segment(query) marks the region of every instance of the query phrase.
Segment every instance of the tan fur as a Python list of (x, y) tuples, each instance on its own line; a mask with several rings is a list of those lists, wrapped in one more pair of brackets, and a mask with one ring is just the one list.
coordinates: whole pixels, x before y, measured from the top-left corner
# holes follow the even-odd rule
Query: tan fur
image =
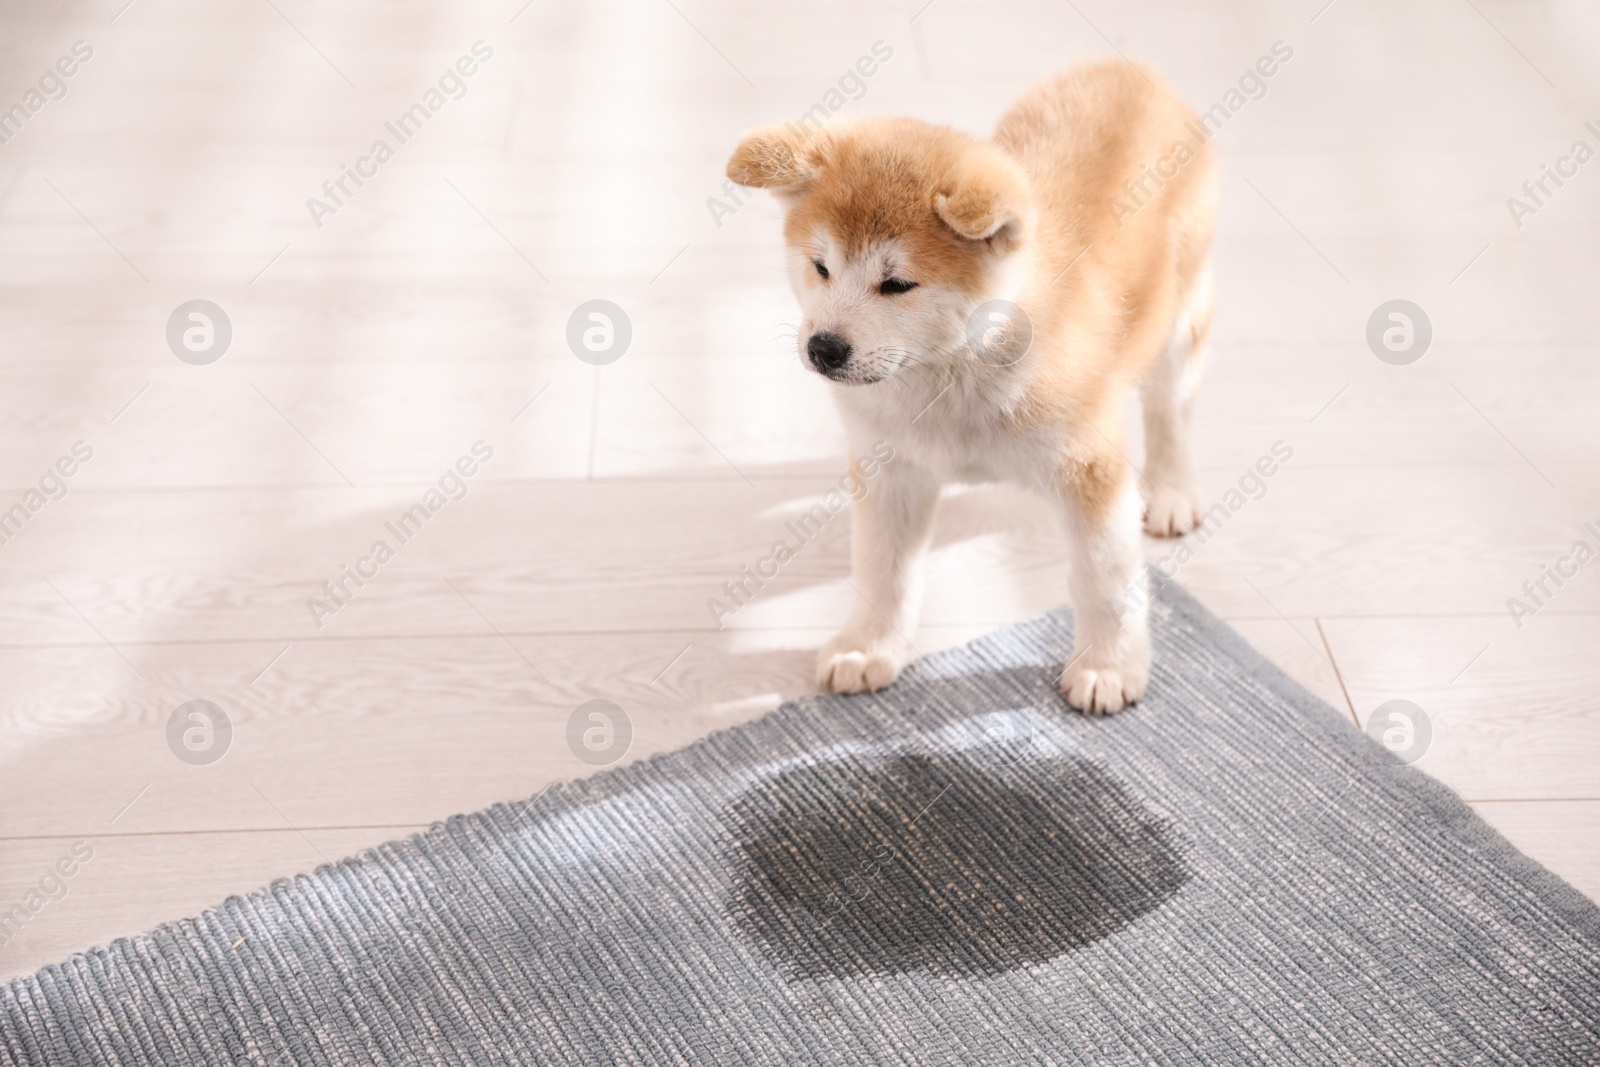
[[(1189, 292), (1209, 250), (1217, 205), (1214, 155), (1206, 144), (1119, 229), (1108, 204), (1128, 199), (1123, 186), (1179, 142), (1196, 143), (1185, 125), (1194, 116), (1151, 76), (1120, 62), (1073, 71), (1026, 94), (999, 123), (995, 139), (1019, 159), (1039, 199), (1038, 270), (1020, 303), (1034, 313), (1035, 347), (1043, 345), (1050, 358), (1028, 397), (1030, 417), (1075, 422), (1074, 453), (1109, 465), (1120, 463), (1123, 399), (1164, 346), (1174, 323), (1178, 302)], [(1097, 510), (1105, 506), (1103, 495), (1090, 480), (1081, 486)], [(1038, 313), (1048, 316), (1042, 329)]]
[[(1194, 117), (1150, 72), (1119, 61), (1075, 69), (1026, 93), (1000, 121), (992, 141), (904, 118), (839, 119), (811, 134), (775, 125), (750, 131), (729, 160), (727, 175), (741, 184), (770, 188), (784, 200), (792, 282), (807, 314), (800, 338), (844, 338), (849, 353), (843, 366), (811, 359), (833, 381), (857, 451), (874, 432), (897, 440), (898, 471), (857, 508), (856, 568), (874, 616), (863, 608), (823, 655), (823, 682), (841, 691), (887, 684), (906, 656), (893, 634), (915, 624), (916, 566), (941, 482), (1007, 477), (1056, 492), (1067, 505), (1075, 540), (1074, 599), (1087, 666), (1069, 667), (1061, 683), (1076, 705), (1113, 711), (1142, 692), (1149, 662), (1142, 605), (1127, 623), (1107, 589), (1112, 579), (1141, 582), (1122, 411), (1128, 391), (1143, 382), (1157, 484), (1147, 519), (1155, 533), (1185, 533), (1198, 513), (1187, 434), (1194, 375), (1210, 320), (1208, 258), (1217, 201), (1215, 167), (1209, 148), (1185, 125)], [(984, 362), (961, 323), (994, 298), (1015, 302), (1032, 322), (1032, 346), (1014, 363)], [(1159, 187), (1140, 169), (1171, 155), (1180, 143), (1188, 154)], [(902, 294), (878, 294), (874, 271), (918, 284)], [(1130, 196), (1124, 183), (1142, 181), (1145, 189)]]

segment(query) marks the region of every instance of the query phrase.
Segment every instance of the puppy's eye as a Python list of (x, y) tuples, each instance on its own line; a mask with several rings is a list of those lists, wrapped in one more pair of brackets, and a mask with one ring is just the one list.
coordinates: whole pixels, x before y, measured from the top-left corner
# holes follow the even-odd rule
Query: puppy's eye
[(826, 280), (830, 277), (829, 272), (821, 260), (815, 260), (814, 263), (815, 268), (822, 279)]
[(917, 287), (918, 283), (892, 277), (882, 282), (879, 287), (879, 292), (884, 295), (897, 295), (908, 291)]

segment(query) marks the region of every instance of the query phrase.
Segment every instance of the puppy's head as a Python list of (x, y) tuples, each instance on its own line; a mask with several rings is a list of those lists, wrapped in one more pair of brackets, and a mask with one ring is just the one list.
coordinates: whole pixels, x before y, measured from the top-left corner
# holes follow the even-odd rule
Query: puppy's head
[(845, 384), (871, 384), (909, 370), (983, 361), (985, 353), (968, 339), (974, 312), (990, 300), (1011, 298), (1020, 282), (1020, 262), (1032, 235), (1034, 211), (1027, 179), (1015, 162), (998, 147), (946, 128), (906, 119), (838, 119), (812, 134), (786, 126), (762, 127), (749, 132), (728, 161), (727, 174), (737, 184), (774, 190), (785, 204), (791, 283), (804, 312), (798, 339), (802, 359), (827, 378)]

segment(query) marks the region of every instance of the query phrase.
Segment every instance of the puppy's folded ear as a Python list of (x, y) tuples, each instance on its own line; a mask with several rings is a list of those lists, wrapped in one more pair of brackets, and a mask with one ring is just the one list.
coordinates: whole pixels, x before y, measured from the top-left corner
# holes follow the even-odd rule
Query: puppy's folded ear
[(756, 128), (747, 133), (730, 158), (726, 167), (726, 176), (741, 186), (795, 191), (818, 177), (819, 169), (805, 138), (785, 127), (770, 125)]
[(960, 236), (973, 240), (990, 241), (1007, 251), (1019, 245), (1033, 218), (1032, 199), (1028, 180), (1016, 162), (995, 146), (984, 144), (969, 149), (953, 169), (940, 192), (936, 193), (934, 206), (939, 217)]

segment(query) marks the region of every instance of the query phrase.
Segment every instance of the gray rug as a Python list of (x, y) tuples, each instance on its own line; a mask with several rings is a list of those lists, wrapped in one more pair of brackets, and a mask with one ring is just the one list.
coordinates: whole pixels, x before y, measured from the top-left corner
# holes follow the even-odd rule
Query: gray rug
[(1181, 591), (1168, 586), (1154, 608), (1159, 659), (1148, 698), (1133, 711), (1105, 720), (1072, 714), (1055, 692), (1054, 677), (1072, 640), (1070, 616), (1059, 613), (926, 660), (879, 696), (806, 699), (687, 748), (469, 816), (86, 955), (0, 988), (0, 1063), (8, 1065), (613, 1064), (1526, 1064), (1532, 1067), (1600, 1063), (1600, 911), (1512, 848), (1446, 789), (1399, 763), (1262, 659)]

